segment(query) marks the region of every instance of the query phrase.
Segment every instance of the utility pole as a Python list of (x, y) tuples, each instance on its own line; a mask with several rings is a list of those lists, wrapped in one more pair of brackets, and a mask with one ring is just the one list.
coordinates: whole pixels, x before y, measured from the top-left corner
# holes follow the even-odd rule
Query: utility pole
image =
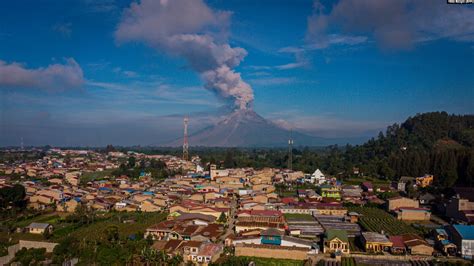
[(184, 131), (183, 148), (183, 160), (188, 160), (189, 158), (189, 152), (188, 135), (188, 123), (189, 119), (186, 115), (184, 118)]
[(293, 159), (292, 157), (292, 153), (293, 147), (292, 149), (293, 144), (293, 140), (291, 135), (292, 135), (290, 130), (290, 136), (288, 142), (288, 161), (287, 166), (289, 170), (292, 170), (292, 163)]

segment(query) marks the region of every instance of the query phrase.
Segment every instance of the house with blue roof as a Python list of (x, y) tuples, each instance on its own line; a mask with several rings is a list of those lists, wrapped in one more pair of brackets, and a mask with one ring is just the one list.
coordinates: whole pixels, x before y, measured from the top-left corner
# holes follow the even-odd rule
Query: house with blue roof
[(457, 246), (449, 240), (449, 235), (445, 229), (443, 228), (438, 228), (434, 230), (435, 236), (435, 244), (437, 249), (443, 251), (444, 255), (451, 256), (455, 256), (457, 253)]
[(450, 239), (457, 247), (459, 252), (463, 258), (470, 259), (474, 258), (474, 225), (467, 225), (455, 224), (457, 225), (452, 225), (448, 227), (449, 235), (450, 235)]

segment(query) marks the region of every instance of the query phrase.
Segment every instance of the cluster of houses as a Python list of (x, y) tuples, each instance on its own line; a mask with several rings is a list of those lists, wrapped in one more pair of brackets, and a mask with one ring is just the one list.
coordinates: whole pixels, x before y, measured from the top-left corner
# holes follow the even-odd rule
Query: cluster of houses
[[(410, 198), (406, 192), (412, 188), (423, 191), (434, 183), (434, 178), (431, 174), (420, 177), (404, 177), (390, 185), (375, 185), (368, 181), (355, 185), (345, 184), (337, 179), (326, 176), (318, 168), (312, 175), (296, 171), (268, 168), (258, 170), (250, 168), (219, 169), (216, 165), (208, 165), (209, 170), (205, 171), (196, 155), (189, 162), (173, 156), (115, 152), (102, 154), (91, 151), (61, 150), (51, 149), (43, 158), (33, 162), (0, 165), (0, 171), (6, 175), (0, 179), (0, 186), (9, 186), (11, 174), (30, 177), (18, 180), (26, 189), (29, 207), (41, 210), (50, 209), (60, 212), (73, 212), (80, 206), (98, 211), (157, 212), (168, 212), (167, 219), (148, 227), (144, 237), (153, 241), (152, 247), (170, 256), (181, 255), (186, 262), (201, 264), (213, 263), (228, 250), (233, 250), (236, 256), (249, 256), (303, 260), (323, 254), (339, 256), (351, 253), (375, 253), (431, 256), (437, 254), (470, 258), (474, 255), (474, 204), (474, 188), (453, 188), (453, 195), (432, 195), (424, 192)], [(347, 204), (381, 206), (396, 219), (412, 223), (428, 223), (432, 228), (430, 235), (418, 235), (412, 234), (390, 235), (385, 232), (367, 232), (361, 226), (361, 214), (348, 210)], [(145, 172), (137, 180), (126, 176), (103, 177), (99, 180), (81, 181), (81, 177), (88, 172), (98, 172), (117, 168), (132, 155), (140, 160), (159, 160), (165, 162), (167, 169), (186, 170), (187, 174), (174, 175), (158, 182)], [(52, 225), (33, 223), (24, 229), (31, 233), (42, 233), (53, 230)], [(432, 223), (432, 209), (450, 221), (443, 223)], [(380, 196), (385, 193), (392, 195), (388, 198)], [(281, 187), (286, 187), (287, 191), (281, 191)]]

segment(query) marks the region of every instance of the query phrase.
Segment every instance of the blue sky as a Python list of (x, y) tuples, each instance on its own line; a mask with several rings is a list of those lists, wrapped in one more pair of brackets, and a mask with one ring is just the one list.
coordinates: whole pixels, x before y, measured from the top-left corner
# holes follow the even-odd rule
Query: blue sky
[(5, 1), (0, 10), (0, 146), (19, 145), (22, 137), (26, 145), (135, 145), (157, 144), (181, 135), (182, 114), (191, 114), (191, 132), (219, 119), (223, 109), (254, 108), (256, 112), (278, 124), (317, 136), (353, 139), (371, 136), (391, 123), (404, 121), (408, 116), (421, 112), (444, 110), (450, 113), (473, 114), (474, 108), (474, 7), (446, 5), (446, 1), (375, 1), (366, 0), (312, 1), (167, 0), (134, 2), (113, 0), (27, 1)]

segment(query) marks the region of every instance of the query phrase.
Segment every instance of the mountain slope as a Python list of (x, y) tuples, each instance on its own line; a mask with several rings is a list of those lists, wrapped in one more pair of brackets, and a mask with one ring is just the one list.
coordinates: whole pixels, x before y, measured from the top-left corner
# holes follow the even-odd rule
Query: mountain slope
[[(262, 117), (253, 111), (254, 110), (238, 110), (232, 113), (214, 125), (205, 128), (199, 131), (194, 133), (189, 136), (189, 142), (191, 146), (235, 147), (257, 147), (286, 146), (290, 135), (290, 131), (278, 126)], [(313, 146), (333, 144), (334, 140), (314, 137), (297, 132), (292, 132), (291, 135), (295, 145), (309, 145)], [(178, 146), (182, 144), (182, 137), (169, 144), (171, 146)]]

